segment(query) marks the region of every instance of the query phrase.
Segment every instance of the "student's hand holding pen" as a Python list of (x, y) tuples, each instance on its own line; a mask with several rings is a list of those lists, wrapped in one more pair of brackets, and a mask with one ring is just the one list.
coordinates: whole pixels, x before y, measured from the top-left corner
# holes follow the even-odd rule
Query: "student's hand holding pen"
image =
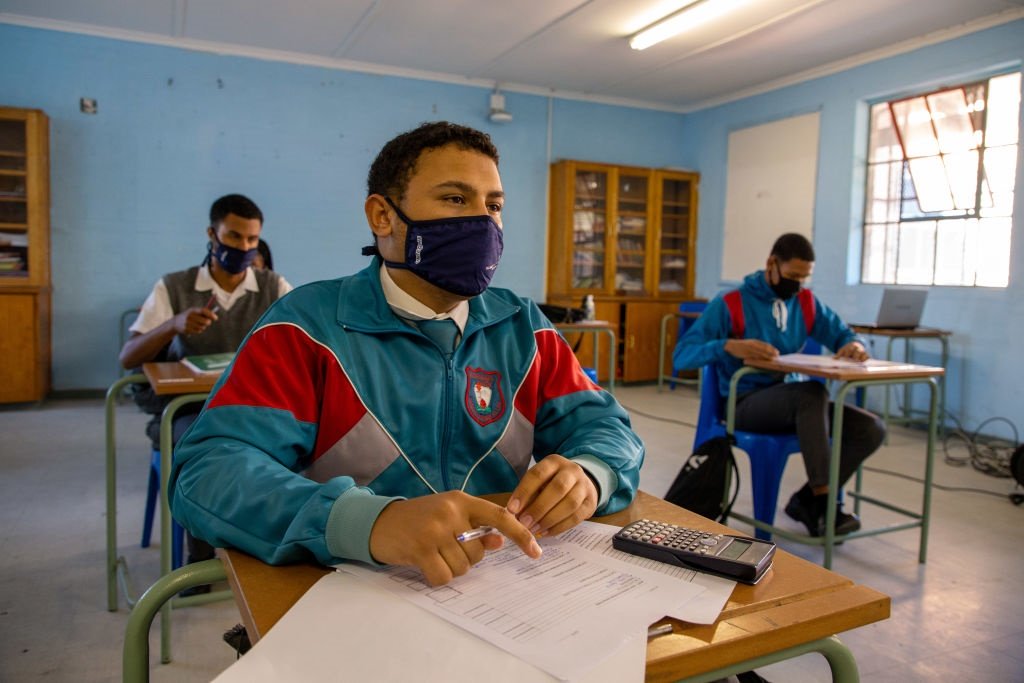
[(598, 500), (598, 491), (593, 481), (579, 465), (561, 455), (553, 454), (545, 457), (528, 470), (510, 497), (507, 508), (526, 527), (537, 536), (556, 535), (591, 517), (595, 512)]
[[(494, 550), (503, 546), (505, 536), (513, 541), (529, 556), (536, 559), (541, 555), (541, 549), (530, 532), (504, 507), (459, 491), (450, 491), (391, 503), (379, 515), (372, 529), (369, 541), (371, 556), (380, 563), (418, 567), (430, 585), (442, 585), (463, 574), (483, 559), (485, 550)], [(501, 535), (489, 533), (460, 543), (458, 535), (479, 526), (493, 526)]]
[(174, 317), (174, 328), (177, 333), (185, 335), (192, 335), (199, 334), (206, 330), (210, 325), (218, 319), (217, 315), (214, 311), (204, 307), (193, 307), (183, 311)]

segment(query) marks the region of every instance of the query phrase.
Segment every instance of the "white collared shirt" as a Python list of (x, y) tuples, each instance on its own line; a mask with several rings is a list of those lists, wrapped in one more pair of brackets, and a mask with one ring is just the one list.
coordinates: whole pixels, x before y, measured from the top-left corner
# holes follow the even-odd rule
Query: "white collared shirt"
[(398, 316), (407, 320), (436, 320), (451, 319), (457, 325), (460, 335), (464, 332), (468, 316), (469, 303), (465, 300), (461, 301), (448, 312), (438, 313), (419, 301), (399, 287), (391, 277), (385, 265), (381, 264), (380, 276), (383, 293), (388, 304)]
[[(176, 315), (171, 306), (169, 296), (163, 278), (160, 278), (145, 301), (136, 320), (129, 329), (134, 333), (144, 334), (157, 327)], [(222, 310), (227, 311), (247, 292), (259, 292), (259, 286), (252, 268), (247, 268), (242, 283), (231, 293), (220, 287), (210, 273), (208, 266), (201, 265), (197, 274), (194, 288), (196, 291), (211, 292)], [(293, 290), (291, 285), (281, 276), (277, 274), (279, 297)]]

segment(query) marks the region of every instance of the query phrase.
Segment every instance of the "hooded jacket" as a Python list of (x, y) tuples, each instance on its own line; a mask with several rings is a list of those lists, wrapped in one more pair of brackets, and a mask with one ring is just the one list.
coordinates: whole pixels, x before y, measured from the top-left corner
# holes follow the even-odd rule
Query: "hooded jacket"
[[(814, 296), (815, 318), (809, 335), (797, 295), (785, 300), (778, 298), (768, 283), (763, 270), (747, 275), (739, 289), (744, 313), (745, 328), (743, 338), (761, 340), (777, 348), (780, 354), (796, 353), (800, 351), (809, 336), (828, 349), (836, 350), (859, 337), (833, 311)], [(727, 397), (731, 376), (743, 365), (743, 361), (725, 351), (726, 341), (731, 337), (732, 321), (722, 293), (716, 296), (677, 344), (673, 356), (673, 364), (676, 369), (697, 369), (714, 362), (718, 372), (718, 385), (723, 397)], [(741, 394), (779, 382), (780, 376), (766, 373), (755, 373), (741, 378), (737, 391)]]

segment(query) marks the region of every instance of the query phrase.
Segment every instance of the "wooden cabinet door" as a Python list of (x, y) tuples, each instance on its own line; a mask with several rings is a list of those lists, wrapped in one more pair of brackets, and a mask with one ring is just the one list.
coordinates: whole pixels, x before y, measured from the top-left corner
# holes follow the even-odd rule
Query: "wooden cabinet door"
[(42, 389), (39, 385), (39, 369), (38, 365), (40, 354), (38, 335), (39, 326), (36, 294), (0, 294), (0, 376), (4, 377), (0, 385), (0, 403), (37, 401), (42, 398)]
[(659, 373), (660, 319), (667, 313), (671, 313), (678, 309), (678, 303), (642, 302), (629, 302), (624, 305), (625, 317), (623, 325), (623, 382), (654, 381)]

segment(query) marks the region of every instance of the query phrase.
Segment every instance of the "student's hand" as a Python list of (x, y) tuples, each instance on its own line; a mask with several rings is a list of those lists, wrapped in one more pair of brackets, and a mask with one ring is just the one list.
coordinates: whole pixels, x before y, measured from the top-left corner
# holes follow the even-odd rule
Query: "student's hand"
[(210, 325), (218, 319), (217, 315), (212, 311), (206, 308), (198, 307), (192, 307), (180, 313), (174, 317), (174, 329), (178, 334), (187, 335), (192, 335), (199, 334), (206, 330)]
[(755, 339), (728, 339), (725, 344), (725, 351), (731, 355), (740, 359), (761, 360), (769, 361), (777, 358), (779, 354), (778, 349), (766, 342)]
[(861, 342), (857, 341), (851, 341), (838, 350), (834, 357), (838, 359), (843, 359), (861, 362), (868, 360), (870, 356)]
[(372, 529), (369, 541), (371, 556), (380, 563), (418, 567), (428, 583), (435, 586), (447, 583), (455, 577), (467, 573), (471, 567), (481, 561), (485, 550), (496, 550), (504, 544), (502, 536), (490, 535), (464, 542), (458, 541), (455, 536), (478, 526), (493, 526), (514, 542), (530, 557), (536, 559), (541, 555), (541, 549), (532, 535), (509, 511), (497, 504), (456, 491), (391, 502), (379, 515)]
[(598, 492), (594, 483), (579, 465), (561, 455), (553, 454), (543, 458), (533, 467), (528, 470), (512, 494), (507, 505), (508, 511), (516, 516), (522, 525), (538, 536), (558, 534), (591, 517), (596, 509), (598, 501)]

